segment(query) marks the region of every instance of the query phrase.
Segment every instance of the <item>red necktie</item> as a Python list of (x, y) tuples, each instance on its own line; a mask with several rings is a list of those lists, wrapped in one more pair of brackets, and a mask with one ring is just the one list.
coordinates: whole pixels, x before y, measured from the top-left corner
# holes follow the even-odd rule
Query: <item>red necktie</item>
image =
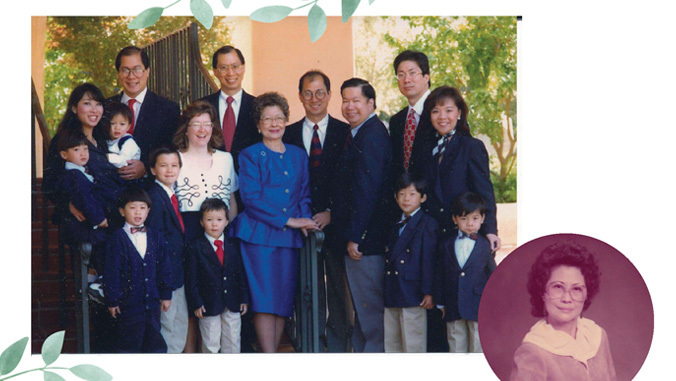
[(310, 148), (310, 168), (315, 168), (319, 167), (320, 163), (320, 159), (322, 152), (322, 148), (320, 140), (318, 134), (318, 126), (315, 124), (313, 128), (314, 132), (312, 138)]
[(347, 133), (346, 140), (344, 144), (344, 150), (352, 141), (352, 135), (351, 131)]
[(222, 265), (224, 261), (224, 254), (223, 245), (223, 241), (219, 240), (215, 240), (214, 243), (217, 248), (216, 250), (216, 254), (221, 264)]
[(136, 99), (130, 98), (128, 101), (128, 107), (131, 109), (132, 117), (129, 130), (128, 129), (128, 133), (133, 135), (134, 128), (135, 122), (134, 124), (135, 118), (134, 104), (137, 102)]
[(416, 128), (415, 111), (411, 108), (409, 111), (405, 127), (403, 144), (404, 152), (404, 170), (408, 170), (412, 149), (413, 144), (415, 137)]
[(226, 151), (230, 152), (231, 150), (233, 140), (236, 126), (234, 111), (232, 107), (232, 103), (235, 99), (231, 96), (228, 96), (226, 100), (227, 102), (227, 107), (223, 117), (222, 126), (223, 135)]
[(181, 214), (180, 215), (178, 204), (177, 197), (174, 193), (171, 197), (171, 201), (175, 212), (177, 214), (178, 220), (180, 224), (183, 233), (184, 231), (185, 233), (184, 226), (184, 225)]

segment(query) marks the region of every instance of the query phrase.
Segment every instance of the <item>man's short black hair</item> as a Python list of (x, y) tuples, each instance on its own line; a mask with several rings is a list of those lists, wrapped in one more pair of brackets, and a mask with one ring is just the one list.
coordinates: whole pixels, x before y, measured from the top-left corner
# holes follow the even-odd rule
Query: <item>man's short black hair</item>
[(451, 210), (452, 216), (460, 217), (477, 211), (482, 215), (485, 215), (486, 207), (485, 202), (482, 196), (476, 193), (470, 192), (465, 192), (457, 197), (454, 202)]
[(128, 203), (135, 202), (143, 202), (147, 204), (148, 208), (151, 208), (152, 204), (151, 198), (146, 191), (139, 187), (135, 186), (129, 186), (122, 191), (118, 199), (118, 208), (124, 208)]
[(299, 89), (299, 93), (303, 91), (303, 85), (305, 80), (311, 81), (318, 77), (321, 77), (323, 81), (326, 88), (327, 92), (330, 92), (330, 80), (327, 75), (322, 72), (318, 70), (312, 70), (307, 72), (300, 77), (298, 89)]
[(376, 108), (376, 94), (375, 90), (371, 84), (367, 81), (363, 79), (359, 78), (352, 78), (343, 82), (341, 86), (341, 95), (345, 88), (357, 87), (361, 88), (361, 92), (363, 96), (364, 96), (368, 99), (373, 99), (373, 103), (374, 111)]
[(200, 212), (200, 218), (201, 220), (206, 212), (214, 211), (218, 211), (222, 210), (225, 211), (226, 219), (227, 219), (228, 208), (224, 201), (218, 198), (208, 198), (203, 201), (200, 207), (199, 214)]
[(396, 190), (395, 195), (401, 190), (413, 185), (417, 192), (420, 193), (421, 197), (426, 195), (427, 187), (427, 182), (422, 178), (412, 175), (406, 171), (398, 178), (396, 186)]
[(121, 64), (121, 60), (123, 56), (130, 56), (134, 55), (139, 54), (145, 69), (150, 68), (150, 61), (147, 53), (143, 50), (135, 46), (128, 46), (120, 50), (116, 58), (115, 65), (117, 71), (119, 71)]
[(167, 154), (176, 154), (178, 158), (179, 163), (179, 167), (182, 167), (182, 160), (178, 150), (168, 147), (164, 146), (156, 149), (151, 152), (149, 159), (149, 167), (154, 168), (156, 164), (157, 159), (160, 155)]
[[(429, 62), (428, 58), (423, 52), (409, 50), (405, 50), (398, 55), (395, 59), (393, 64), (395, 75), (397, 74), (398, 68), (401, 63), (405, 61), (414, 61), (421, 70), (422, 75), (430, 75)], [(431, 81), (428, 81), (428, 86), (432, 87), (431, 86)]]
[(223, 46), (214, 52), (212, 59), (212, 67), (213, 69), (217, 69), (218, 60), (218, 56), (222, 54), (223, 55), (230, 53), (234, 51), (237, 55), (242, 65), (244, 65), (245, 61), (244, 57), (242, 53), (239, 49), (229, 45), (225, 45), (227, 46)]

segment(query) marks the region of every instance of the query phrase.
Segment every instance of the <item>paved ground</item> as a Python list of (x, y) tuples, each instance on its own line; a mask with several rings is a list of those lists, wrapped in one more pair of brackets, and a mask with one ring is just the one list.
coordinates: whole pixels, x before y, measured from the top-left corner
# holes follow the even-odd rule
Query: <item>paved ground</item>
[(506, 204), (497, 204), (498, 233), (501, 240), (501, 249), (496, 254), (496, 261), (498, 264), (512, 251), (516, 248), (517, 242), (517, 203), (508, 203)]

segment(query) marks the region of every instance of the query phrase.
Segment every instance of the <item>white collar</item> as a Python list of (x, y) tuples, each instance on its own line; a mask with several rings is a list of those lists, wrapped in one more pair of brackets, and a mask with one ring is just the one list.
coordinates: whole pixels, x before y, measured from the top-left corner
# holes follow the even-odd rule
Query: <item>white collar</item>
[[(417, 212), (421, 210), (421, 207), (419, 207), (411, 213), (409, 217), (412, 218)], [(403, 212), (401, 218), (402, 220), (406, 218), (405, 212), (404, 214)]]
[[(144, 100), (146, 93), (147, 95), (148, 88), (146, 87), (135, 97), (134, 98), (138, 103), (142, 104)], [(121, 102), (128, 105), (128, 101), (132, 98), (130, 97), (123, 91), (122, 93)]]
[(537, 322), (526, 335), (523, 340), (523, 343), (531, 343), (540, 347), (556, 355), (572, 357), (587, 366), (587, 361), (595, 356), (600, 348), (603, 330), (596, 323), (589, 319), (579, 317), (577, 323), (576, 337), (574, 338), (567, 333), (555, 329), (543, 319)]
[[(240, 89), (238, 92), (233, 95), (232, 96), (236, 104), (241, 104), (242, 95), (243, 93), (243, 89)], [(227, 99), (229, 95), (228, 95), (222, 90), (220, 90), (219, 95), (227, 105)]]
[[(212, 246), (213, 247), (215, 247), (215, 243), (214, 243), (217, 239), (214, 238), (207, 233), (205, 232), (204, 234), (205, 236)], [(219, 240), (223, 242), (224, 242), (224, 234), (222, 233), (218, 239)]]
[(376, 116), (376, 113), (374, 112), (359, 125), (353, 129), (351, 131), (352, 137), (354, 138), (358, 132), (361, 127), (369, 120), (373, 117)]
[(170, 188), (165, 185), (161, 182), (159, 180), (155, 179), (155, 182), (160, 185), (160, 186), (167, 194), (170, 199), (175, 193), (172, 188)]
[(87, 173), (84, 166), (81, 166), (71, 162), (67, 161), (66, 160), (64, 167), (67, 170), (78, 170), (91, 182), (93, 182), (93, 176)]
[[(324, 118), (322, 118), (317, 124), (319, 132), (320, 131), (324, 134), (328, 126), (329, 118), (329, 114), (327, 113)], [(315, 123), (311, 122), (306, 116), (304, 119), (303, 127), (312, 131), (315, 124)]]
[(410, 105), (410, 103), (408, 107), (409, 109), (409, 113), (411, 108), (415, 111), (418, 116), (420, 116), (421, 115), (424, 108), (424, 105), (425, 101), (431, 92), (428, 88), (424, 94), (421, 97), (415, 104), (416, 105)]

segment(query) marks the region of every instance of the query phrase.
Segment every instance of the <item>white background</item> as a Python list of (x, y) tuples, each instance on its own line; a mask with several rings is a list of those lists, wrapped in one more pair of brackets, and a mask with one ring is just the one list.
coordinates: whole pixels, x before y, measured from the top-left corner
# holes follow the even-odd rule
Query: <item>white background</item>
[[(519, 245), (539, 236), (556, 233), (578, 233), (601, 239), (625, 254), (641, 272), (651, 292), (655, 313), (655, 330), (652, 349), (636, 380), (653, 380), (674, 377), (664, 375), (676, 338), (673, 317), (676, 289), (671, 271), (675, 266), (673, 237), (675, 211), (673, 180), (674, 119), (668, 111), (675, 107), (676, 31), (671, 12), (662, 1), (616, 2), (568, 1), (409, 1), (376, 0), (372, 6), (363, 0), (355, 15), (520, 15), (518, 54), (518, 156), (518, 228)], [(3, 183), (2, 192), (0, 281), (1, 299), (0, 351), (31, 332), (30, 276), (30, 87), (30, 15), (98, 15), (137, 14), (148, 7), (169, 5), (170, 0), (76, 1), (40, 1), (8, 2), (1, 28), (5, 57), (2, 61), (4, 119), (1, 155)], [(86, 363), (98, 365), (120, 380), (178, 380), (204, 378), (335, 379), (372, 377), (398, 379), (409, 377), (496, 379), (482, 355), (429, 354), (425, 355), (157, 355), (63, 355), (54, 365), (67, 367)], [(247, 15), (263, 5), (301, 6), (298, 0), (233, 1), (228, 15)], [(319, 0), (328, 15), (340, 15), (340, 0)], [(42, 366), (41, 357), (25, 355), (18, 370)], [(184, 0), (164, 14), (189, 15), (189, 0)], [(208, 0), (218, 14), (227, 14), (219, 0)], [(21, 379), (42, 379), (41, 373)], [(306, 15), (307, 8), (293, 15)], [(77, 379), (72, 375), (61, 373), (68, 379)]]

